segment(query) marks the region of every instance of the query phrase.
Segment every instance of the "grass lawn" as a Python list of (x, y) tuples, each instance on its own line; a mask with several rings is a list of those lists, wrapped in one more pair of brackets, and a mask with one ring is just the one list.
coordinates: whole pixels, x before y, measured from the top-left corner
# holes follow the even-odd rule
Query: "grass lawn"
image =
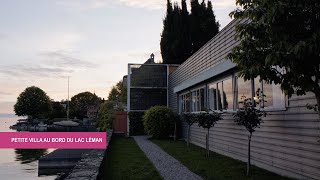
[(206, 152), (203, 148), (190, 144), (190, 148), (187, 148), (187, 144), (183, 141), (179, 141), (175, 142), (171, 140), (150, 140), (159, 146), (165, 151), (172, 156), (178, 160), (188, 168), (195, 173), (199, 175), (205, 179), (224, 180), (234, 179), (235, 180), (248, 179), (253, 180), (284, 180), (289, 178), (280, 176), (268, 171), (252, 166), (251, 167), (251, 176), (249, 177), (246, 176), (246, 163), (212, 152), (211, 153), (209, 158), (205, 157)]
[(136, 143), (133, 138), (117, 137), (113, 137), (109, 145), (107, 154), (106, 163), (106, 172), (103, 179), (111, 180), (132, 179), (162, 179), (161, 177), (155, 168), (140, 149)]

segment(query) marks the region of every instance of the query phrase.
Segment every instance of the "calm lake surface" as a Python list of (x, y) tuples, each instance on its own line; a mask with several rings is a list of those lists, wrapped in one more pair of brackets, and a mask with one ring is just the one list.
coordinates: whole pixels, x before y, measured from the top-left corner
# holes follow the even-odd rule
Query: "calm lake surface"
[[(37, 179), (42, 180), (51, 180), (56, 178), (58, 176), (44, 176), (38, 177), (38, 160), (40, 157), (53, 151), (53, 149), (41, 150), (16, 149), (15, 149), (0, 149), (0, 179), (17, 180), (15, 179), (24, 180), (33, 180)], [(12, 132), (15, 130), (10, 130), (10, 126), (16, 123), (19, 117), (12, 116), (2, 117), (0, 115), (0, 132)]]

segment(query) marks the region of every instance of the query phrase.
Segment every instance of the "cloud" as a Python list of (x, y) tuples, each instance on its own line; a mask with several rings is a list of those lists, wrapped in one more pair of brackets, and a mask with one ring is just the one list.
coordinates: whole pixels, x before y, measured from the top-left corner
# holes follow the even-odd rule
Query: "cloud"
[(11, 93), (0, 91), (0, 95), (12, 95), (12, 93)]
[(45, 59), (36, 64), (35, 63), (10, 65), (4, 66), (0, 66), (0, 73), (9, 76), (14, 77), (25, 78), (36, 77), (47, 78), (51, 77), (58, 78), (64, 78), (68, 76), (74, 72), (91, 68), (95, 68), (97, 65), (93, 63), (76, 58), (69, 55), (65, 52), (61, 51), (51, 51), (53, 52), (40, 53), (40, 56)]
[(166, 1), (162, 0), (147, 0), (149, 1), (141, 0), (118, 0), (119, 2), (128, 6), (142, 8), (153, 10), (165, 9)]
[(74, 70), (64, 69), (65, 68), (51, 67), (45, 67), (40, 65), (30, 64), (27, 64), (23, 65), (18, 65), (4, 66), (0, 67), (0, 73), (13, 77), (16, 77), (24, 79), (24, 78), (37, 77), (51, 77), (60, 78), (68, 76), (70, 73), (74, 72)]
[[(128, 6), (142, 8), (153, 10), (161, 10), (166, 8), (166, 1), (164, 0), (147, 0), (149, 1), (143, 0), (118, 0), (119, 2)], [(214, 9), (221, 9), (233, 7), (235, 6), (235, 0), (211, 0)], [(181, 2), (181, 0), (171, 0), (171, 2), (177, 2), (179, 5)], [(190, 7), (190, 0), (188, 0), (187, 2), (189, 9)], [(200, 3), (203, 1), (199, 0)]]
[(73, 57), (65, 52), (60, 50), (56, 51), (54, 51), (42, 53), (40, 54), (47, 58), (46, 63), (50, 64), (54, 64), (60, 67), (74, 68), (78, 69), (79, 68), (93, 68), (97, 66), (97, 65), (91, 62), (85, 61), (78, 58)]
[(108, 1), (106, 0), (60, 0), (55, 3), (57, 4), (64, 7), (69, 10), (85, 11), (95, 9), (103, 8), (107, 7), (108, 3)]

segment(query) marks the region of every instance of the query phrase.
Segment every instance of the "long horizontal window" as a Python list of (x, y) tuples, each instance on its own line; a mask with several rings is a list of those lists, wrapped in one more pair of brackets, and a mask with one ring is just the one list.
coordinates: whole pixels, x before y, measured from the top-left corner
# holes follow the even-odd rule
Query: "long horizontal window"
[(263, 94), (262, 98), (258, 104), (257, 102), (257, 107), (262, 108), (266, 110), (277, 110), (285, 108), (285, 96), (281, 90), (279, 85), (271, 84), (264, 81), (260, 82), (260, 78), (258, 77), (253, 80), (248, 80), (246, 81), (242, 78), (234, 75), (211, 83), (206, 84), (206, 87), (195, 89), (179, 95), (179, 112), (196, 112), (208, 110), (211, 111), (217, 111), (222, 110), (227, 111), (236, 109), (241, 108), (241, 104), (238, 104), (245, 98), (250, 98), (254, 100), (258, 101), (257, 95), (256, 93), (257, 91)]

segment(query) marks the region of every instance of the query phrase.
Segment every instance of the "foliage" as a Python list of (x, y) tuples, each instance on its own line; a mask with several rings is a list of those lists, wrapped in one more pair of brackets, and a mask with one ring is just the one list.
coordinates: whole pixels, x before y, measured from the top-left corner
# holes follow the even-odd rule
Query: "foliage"
[(207, 150), (192, 144), (187, 148), (186, 144), (182, 141), (175, 142), (167, 140), (154, 140), (153, 138), (152, 142), (158, 146), (180, 162), (185, 166), (191, 171), (199, 175), (204, 179), (211, 180), (274, 180), (289, 180), (289, 178), (283, 177), (276, 174), (257, 167), (252, 167), (252, 176), (249, 178), (244, 175), (245, 167), (243, 162), (223, 155), (212, 152), (213, 156), (209, 157), (204, 156)]
[(33, 86), (29, 87), (28, 87), (18, 96), (16, 104), (14, 106), (14, 110), (16, 115), (21, 116), (28, 116), (32, 118), (41, 118), (46, 117), (50, 114), (52, 110), (51, 101), (48, 95), (41, 89), (37, 87)]
[(187, 7), (186, 0), (181, 0), (181, 9), (176, 2), (173, 6), (170, 0), (167, 0), (167, 10), (165, 19), (163, 21), (163, 30), (161, 36), (161, 40), (160, 44), (163, 63), (170, 64), (181, 64), (209, 40), (218, 33), (220, 24), (216, 21), (214, 13), (212, 9), (212, 4), (209, 0), (207, 5), (203, 0), (200, 6), (198, 0), (191, 0), (191, 13), (188, 12)]
[(68, 115), (65, 113), (67, 113), (65, 108), (62, 106), (60, 102), (56, 102), (52, 101), (51, 103), (52, 109), (52, 111), (50, 115), (50, 119), (57, 118), (64, 118)]
[(219, 32), (219, 23), (217, 22), (216, 21), (214, 13), (212, 9), (212, 4), (209, 0), (207, 6), (204, 0), (200, 5), (198, 1), (199, 0), (191, 0), (191, 8), (190, 20), (191, 28), (190, 26), (191, 33), (192, 45), (192, 53), (196, 52), (198, 50), (213, 37)]
[(241, 97), (242, 101), (238, 103), (243, 105), (242, 106), (234, 115), (233, 114), (234, 120), (237, 125), (244, 126), (251, 135), (255, 130), (255, 128), (260, 127), (260, 125), (263, 121), (262, 122), (262, 117), (266, 115), (266, 113), (256, 108), (254, 104), (255, 104), (252, 100), (251, 98), (247, 98), (244, 96)]
[(202, 112), (198, 114), (197, 115), (198, 123), (199, 127), (203, 127), (204, 128), (209, 129), (214, 126), (214, 125), (217, 121), (222, 120), (221, 114), (216, 112)]
[(153, 138), (159, 139), (160, 138), (165, 138), (169, 137), (169, 135), (173, 134), (174, 128), (174, 127), (176, 120), (175, 118), (177, 117), (174, 112), (170, 109), (164, 106), (155, 106), (150, 108), (150, 109), (146, 111), (143, 117), (145, 132)]
[(109, 101), (105, 101), (105, 102), (101, 104), (98, 112), (97, 125), (97, 127), (99, 127), (101, 131), (106, 131), (108, 129), (112, 129), (113, 120), (113, 116), (114, 108), (113, 110), (114, 104), (114, 103)]
[(197, 122), (196, 114), (192, 113), (187, 112), (189, 113), (184, 113), (180, 116), (182, 116), (182, 120), (186, 122), (189, 126), (191, 126), (196, 122)]
[[(238, 39), (241, 39), (241, 43), (236, 47), (232, 51), (228, 56), (233, 62), (237, 64), (240, 71), (240, 75), (247, 79), (251, 79), (260, 75), (261, 79), (281, 85), (282, 90), (290, 96), (295, 93), (298, 95), (303, 95), (307, 92), (313, 92), (316, 97), (318, 106), (320, 102), (320, 1), (316, 0), (307, 0), (301, 1), (285, 0), (279, 1), (259, 0), (255, 1), (251, 0), (238, 0), (237, 4), (243, 8), (233, 11), (230, 15), (239, 20), (246, 19), (245, 23), (241, 23), (236, 27)], [(320, 106), (316, 107), (320, 110)]]
[(144, 131), (143, 118), (144, 112), (136, 112), (132, 111), (128, 113), (128, 114), (130, 121), (129, 128), (130, 136), (138, 135), (142, 135), (146, 133)]
[(110, 92), (108, 96), (108, 99), (109, 101), (120, 102), (125, 104), (127, 99), (127, 91), (126, 89), (123, 85), (123, 81), (121, 81), (123, 80), (119, 81), (116, 85), (112, 87)]
[(71, 98), (70, 107), (70, 113), (72, 117), (76, 117), (80, 119), (82, 119), (87, 116), (87, 111), (90, 106), (99, 106), (101, 102), (101, 99), (95, 94), (93, 94), (89, 92), (83, 92), (76, 95)]

